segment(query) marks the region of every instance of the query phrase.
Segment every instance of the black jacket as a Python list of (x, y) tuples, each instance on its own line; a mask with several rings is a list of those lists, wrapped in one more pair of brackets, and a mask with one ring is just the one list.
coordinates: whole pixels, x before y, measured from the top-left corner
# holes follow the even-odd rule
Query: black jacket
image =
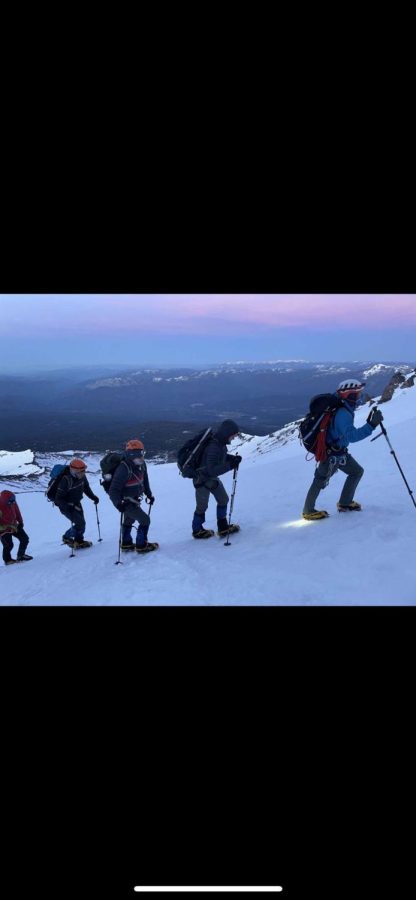
[(130, 498), (137, 500), (144, 494), (149, 498), (152, 496), (147, 471), (147, 467), (144, 461), (139, 465), (135, 465), (132, 461), (122, 460), (115, 471), (111, 483), (109, 494), (111, 500), (117, 509), (122, 500), (127, 500)]
[(69, 473), (63, 476), (58, 486), (55, 498), (55, 505), (59, 506), (64, 503), (79, 505), (84, 494), (92, 500), (96, 500), (96, 496), (92, 491), (86, 476), (81, 479), (74, 477)]
[(234, 459), (233, 455), (227, 452), (226, 444), (231, 435), (237, 433), (239, 429), (237, 424), (231, 420), (225, 420), (219, 427), (207, 445), (203, 453), (200, 466), (198, 468), (198, 481), (205, 479), (215, 478), (233, 469), (233, 465), (229, 462)]

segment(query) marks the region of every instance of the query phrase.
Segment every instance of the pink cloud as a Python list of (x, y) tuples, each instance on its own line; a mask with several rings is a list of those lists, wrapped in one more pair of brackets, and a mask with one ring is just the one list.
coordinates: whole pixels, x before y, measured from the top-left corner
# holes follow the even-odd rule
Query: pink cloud
[(280, 328), (297, 328), (315, 330), (332, 330), (336, 328), (384, 330), (388, 328), (412, 328), (416, 326), (416, 295), (237, 295), (206, 294), (172, 295), (77, 295), (69, 297), (62, 296), (0, 297), (0, 314), (4, 303), (4, 314), (0, 315), (0, 332), (4, 334), (16, 330), (55, 337), (117, 336), (125, 334), (157, 334), (171, 336), (182, 334), (209, 335), (253, 334)]
[[(106, 298), (100, 312), (100, 330), (126, 331), (130, 327), (142, 332), (157, 332), (161, 334), (200, 334), (215, 333), (217, 329), (227, 333), (247, 333), (275, 328), (308, 328), (314, 330), (331, 330), (335, 328), (372, 328), (379, 329), (416, 326), (416, 296), (356, 295), (289, 295), (285, 296), (269, 295), (193, 295), (189, 296), (169, 295), (165, 296)], [(90, 322), (84, 322), (87, 328), (98, 324), (95, 316)]]
[(331, 328), (338, 327), (379, 327), (416, 325), (416, 295), (188, 295), (154, 295), (156, 296), (106, 298), (107, 313), (103, 313), (103, 319), (114, 323), (113, 314), (122, 319), (125, 314), (130, 316), (132, 321), (145, 330), (156, 328), (161, 331), (172, 329), (179, 331), (201, 331), (228, 323), (240, 326), (256, 326), (268, 328), (291, 327)]

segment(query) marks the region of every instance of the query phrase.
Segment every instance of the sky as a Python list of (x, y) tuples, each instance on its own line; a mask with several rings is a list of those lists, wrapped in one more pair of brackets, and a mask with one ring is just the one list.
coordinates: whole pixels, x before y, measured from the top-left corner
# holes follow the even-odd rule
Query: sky
[(10, 295), (0, 294), (0, 337), (2, 341), (0, 371), (65, 366), (118, 364), (193, 365), (241, 360), (300, 359), (315, 361), (368, 360), (413, 362), (416, 357), (416, 294), (302, 294), (257, 294), (84, 295)]

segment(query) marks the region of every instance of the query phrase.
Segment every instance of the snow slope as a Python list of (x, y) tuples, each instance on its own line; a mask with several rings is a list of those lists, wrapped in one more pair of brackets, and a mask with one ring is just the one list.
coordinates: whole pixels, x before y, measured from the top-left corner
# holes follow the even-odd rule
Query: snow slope
[[(384, 437), (370, 444), (370, 439), (349, 446), (352, 454), (366, 469), (356, 496), (364, 506), (361, 513), (338, 514), (335, 507), (345, 478), (338, 472), (318, 500), (317, 508), (326, 508), (331, 516), (326, 520), (308, 523), (301, 518), (304, 497), (314, 474), (314, 462), (305, 462), (305, 452), (289, 426), (268, 438), (248, 438), (239, 450), (244, 458), (238, 474), (233, 520), (240, 522), (242, 533), (231, 537), (231, 547), (216, 537), (204, 542), (193, 541), (190, 531), (195, 498), (191, 481), (181, 478), (175, 464), (149, 465), (150, 484), (156, 497), (149, 538), (160, 542), (160, 551), (144, 556), (122, 554), (123, 565), (114, 565), (118, 555), (119, 516), (99, 485), (98, 459), (89, 458), (90, 483), (101, 499), (98, 508), (103, 542), (97, 544), (97, 526), (94, 505), (86, 498), (83, 503), (87, 521), (86, 537), (95, 541), (92, 549), (78, 552), (73, 559), (59, 540), (68, 523), (46, 499), (35, 479), (14, 482), (14, 490), (26, 492), (18, 497), (34, 561), (6, 568), (0, 564), (0, 603), (16, 605), (42, 604), (139, 605), (175, 604), (210, 605), (220, 604), (293, 605), (412, 605), (416, 603), (416, 577), (414, 559), (416, 511)], [(382, 405), (387, 433), (411, 488), (416, 489), (415, 443), (416, 439), (416, 387), (396, 390), (391, 402)], [(205, 526), (215, 528), (215, 501), (211, 498)], [(367, 405), (356, 413), (355, 426), (363, 424), (369, 411)], [(232, 473), (222, 477), (227, 490), (231, 491)], [(7, 487), (6, 479), (0, 479), (0, 487)]]

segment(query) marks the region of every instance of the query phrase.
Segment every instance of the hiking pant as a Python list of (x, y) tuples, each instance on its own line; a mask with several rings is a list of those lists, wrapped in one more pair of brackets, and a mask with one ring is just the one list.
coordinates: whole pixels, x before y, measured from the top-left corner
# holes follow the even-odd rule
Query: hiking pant
[(78, 541), (84, 540), (83, 538), (86, 526), (85, 518), (81, 504), (77, 505), (68, 503), (62, 503), (58, 508), (63, 515), (71, 521), (72, 527), (66, 531), (63, 537), (67, 539), (74, 539)]
[(303, 513), (311, 513), (315, 508), (315, 503), (320, 492), (327, 486), (332, 475), (338, 470), (345, 473), (348, 476), (345, 482), (338, 502), (343, 505), (348, 505), (352, 502), (356, 488), (364, 472), (363, 467), (359, 465), (353, 457), (347, 451), (339, 456), (332, 456), (317, 466), (312, 484), (306, 496)]
[(12, 534), (9, 533), (2, 535), (1, 539), (3, 547), (3, 560), (5, 563), (11, 561), (11, 554), (13, 547), (13, 537), (19, 541), (19, 548), (16, 556), (19, 558), (23, 557), (29, 542), (29, 538), (24, 530), (22, 525), (19, 525), (16, 533)]
[(217, 502), (217, 521), (226, 517), (227, 506), (229, 498), (222, 483), (219, 478), (206, 479), (202, 484), (198, 484), (197, 478), (194, 481), (196, 499), (196, 507), (192, 525), (193, 531), (199, 531), (205, 520), (205, 513), (208, 507), (210, 494), (212, 494)]
[(132, 525), (136, 520), (140, 523), (137, 530), (136, 543), (137, 546), (144, 546), (147, 541), (147, 535), (150, 524), (150, 517), (138, 504), (130, 502), (127, 497), (125, 501), (127, 505), (123, 517), (122, 544), (129, 544), (132, 542), (131, 531)]

